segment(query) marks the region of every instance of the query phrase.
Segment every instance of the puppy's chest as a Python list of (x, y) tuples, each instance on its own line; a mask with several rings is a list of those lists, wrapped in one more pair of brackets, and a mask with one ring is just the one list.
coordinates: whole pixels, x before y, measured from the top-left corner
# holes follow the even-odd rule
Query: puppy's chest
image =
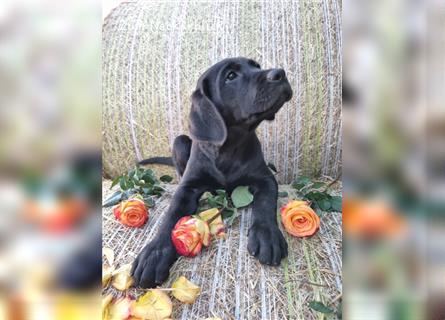
[(225, 156), (217, 158), (215, 162), (215, 166), (218, 173), (219, 178), (219, 182), (226, 187), (229, 187), (233, 185), (237, 185), (240, 183), (247, 181), (251, 171), (253, 163), (248, 159), (238, 156), (229, 155), (225, 155)]

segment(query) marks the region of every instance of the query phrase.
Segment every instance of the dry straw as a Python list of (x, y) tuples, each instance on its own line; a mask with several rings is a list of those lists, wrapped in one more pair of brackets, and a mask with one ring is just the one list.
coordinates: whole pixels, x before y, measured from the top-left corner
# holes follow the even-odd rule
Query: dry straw
[(103, 159), (105, 176), (114, 176), (125, 171), (139, 159), (157, 155), (169, 155), (172, 142), (175, 136), (188, 132), (187, 117), (190, 105), (189, 97), (195, 87), (199, 75), (212, 64), (224, 58), (234, 56), (248, 56), (260, 62), (263, 68), (284, 67), (294, 90), (294, 97), (278, 114), (275, 121), (262, 124), (258, 130), (266, 160), (275, 164), (279, 172), (278, 177), (279, 183), (290, 183), (297, 173), (336, 177), (341, 169), (341, 37), (340, 27), (341, 5), (337, 0), (261, 1), (146, 1), (126, 2), (117, 7), (105, 20), (103, 28)]
[[(174, 280), (183, 275), (201, 287), (202, 293), (193, 305), (184, 305), (174, 299), (174, 311), (172, 319), (197, 320), (217, 316), (224, 320), (235, 319), (250, 320), (320, 319), (322, 315), (309, 308), (308, 303), (314, 299), (328, 305), (336, 307), (342, 291), (341, 269), (342, 263), (341, 252), (342, 248), (341, 213), (325, 213), (321, 218), (320, 230), (316, 235), (308, 239), (294, 238), (285, 233), (289, 248), (289, 257), (283, 261), (280, 267), (268, 267), (262, 265), (247, 253), (247, 234), (250, 223), (251, 209), (246, 209), (236, 223), (227, 230), (227, 239), (215, 241), (198, 256), (194, 258), (181, 257), (172, 268), (170, 275), (163, 287), (169, 287)], [(156, 205), (150, 212), (149, 222), (142, 228), (133, 229), (124, 226), (115, 220), (111, 209), (104, 209), (103, 214), (103, 246), (112, 248), (116, 255), (115, 264), (119, 266), (133, 261), (139, 251), (155, 236), (157, 228), (162, 219), (161, 214), (167, 210), (175, 186), (170, 185), (167, 192), (157, 201)], [(104, 181), (104, 197), (110, 195), (110, 182)], [(131, 288), (130, 292), (138, 297), (146, 290)], [(109, 287), (104, 292), (113, 292), (116, 297), (125, 294)], [(287, 202), (287, 198), (280, 198), (279, 205)], [(292, 194), (289, 187), (280, 186), (280, 190), (287, 190)]]

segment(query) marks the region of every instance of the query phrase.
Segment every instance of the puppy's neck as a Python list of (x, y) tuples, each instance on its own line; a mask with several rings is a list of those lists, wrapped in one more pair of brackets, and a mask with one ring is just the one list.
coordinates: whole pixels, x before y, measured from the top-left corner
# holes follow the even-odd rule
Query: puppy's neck
[(199, 145), (202, 153), (205, 154), (208, 159), (215, 160), (224, 154), (226, 155), (241, 149), (247, 147), (256, 136), (255, 131), (251, 131), (244, 127), (238, 126), (231, 126), (227, 128), (227, 137), (223, 145), (219, 146), (212, 143), (202, 142), (201, 141)]
[(248, 128), (244, 126), (231, 126), (227, 128), (227, 138), (222, 147), (220, 148), (225, 149), (228, 147), (239, 147), (249, 142), (250, 139), (252, 138), (256, 135), (255, 131), (248, 130)]

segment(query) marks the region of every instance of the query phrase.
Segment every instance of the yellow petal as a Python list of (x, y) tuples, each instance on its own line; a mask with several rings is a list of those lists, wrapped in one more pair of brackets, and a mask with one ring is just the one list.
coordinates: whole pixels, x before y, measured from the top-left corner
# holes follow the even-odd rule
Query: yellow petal
[(163, 320), (170, 317), (172, 310), (172, 303), (168, 295), (164, 292), (158, 289), (152, 289), (147, 291), (147, 293), (134, 302), (131, 309), (131, 314), (132, 316), (148, 320)]
[(105, 256), (109, 266), (113, 266), (114, 262), (114, 251), (110, 248), (104, 247), (102, 251), (103, 255)]
[(218, 208), (212, 208), (198, 214), (201, 219), (205, 221), (209, 220), (210, 219), (215, 216), (218, 211), (219, 211)]
[(196, 299), (199, 295), (201, 290), (199, 286), (196, 285), (183, 276), (180, 276), (176, 281), (172, 283), (172, 287), (174, 290), (172, 291), (172, 295), (181, 302), (190, 304), (194, 303)]
[[(218, 215), (217, 217), (212, 220), (209, 224), (210, 233), (211, 235), (216, 237), (217, 238), (225, 238), (226, 235), (224, 231), (225, 227), (221, 215)], [(207, 221), (215, 216), (218, 212), (218, 208), (213, 208), (199, 213), (199, 216), (202, 220)]]
[(117, 270), (116, 270), (113, 277), (112, 284), (115, 288), (122, 291), (127, 289), (132, 285), (134, 281), (130, 275), (131, 268), (131, 264), (127, 264), (122, 266)]
[(130, 315), (131, 307), (133, 300), (128, 297), (124, 297), (126, 298), (121, 298), (116, 301), (117, 302), (111, 303), (108, 307), (108, 312), (106, 320), (123, 320), (127, 319)]
[(102, 298), (102, 319), (106, 320), (109, 316), (109, 305), (111, 302), (113, 298), (112, 294), (108, 294), (108, 295)]
[(210, 238), (211, 238), (209, 226), (204, 220), (202, 220), (198, 217), (193, 219), (195, 224), (196, 230), (200, 235), (201, 237), (202, 243), (204, 246), (208, 246), (210, 242)]
[(114, 267), (110, 266), (103, 266), (102, 271), (102, 287), (104, 287), (108, 285), (109, 281), (110, 280), (112, 276), (114, 271)]

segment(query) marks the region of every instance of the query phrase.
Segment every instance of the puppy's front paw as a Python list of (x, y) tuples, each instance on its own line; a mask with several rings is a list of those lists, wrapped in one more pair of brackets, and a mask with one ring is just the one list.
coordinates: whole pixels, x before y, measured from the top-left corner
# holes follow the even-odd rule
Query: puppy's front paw
[(250, 254), (254, 256), (263, 264), (277, 266), (280, 264), (281, 260), (287, 256), (287, 244), (281, 232), (277, 226), (257, 223), (252, 225), (248, 234), (248, 243), (247, 247)]
[(139, 254), (133, 264), (131, 273), (133, 277), (135, 286), (139, 286), (145, 288), (151, 288), (161, 284), (168, 278), (170, 268), (177, 258), (178, 256), (175, 249), (169, 240), (165, 240), (155, 239), (145, 247)]

